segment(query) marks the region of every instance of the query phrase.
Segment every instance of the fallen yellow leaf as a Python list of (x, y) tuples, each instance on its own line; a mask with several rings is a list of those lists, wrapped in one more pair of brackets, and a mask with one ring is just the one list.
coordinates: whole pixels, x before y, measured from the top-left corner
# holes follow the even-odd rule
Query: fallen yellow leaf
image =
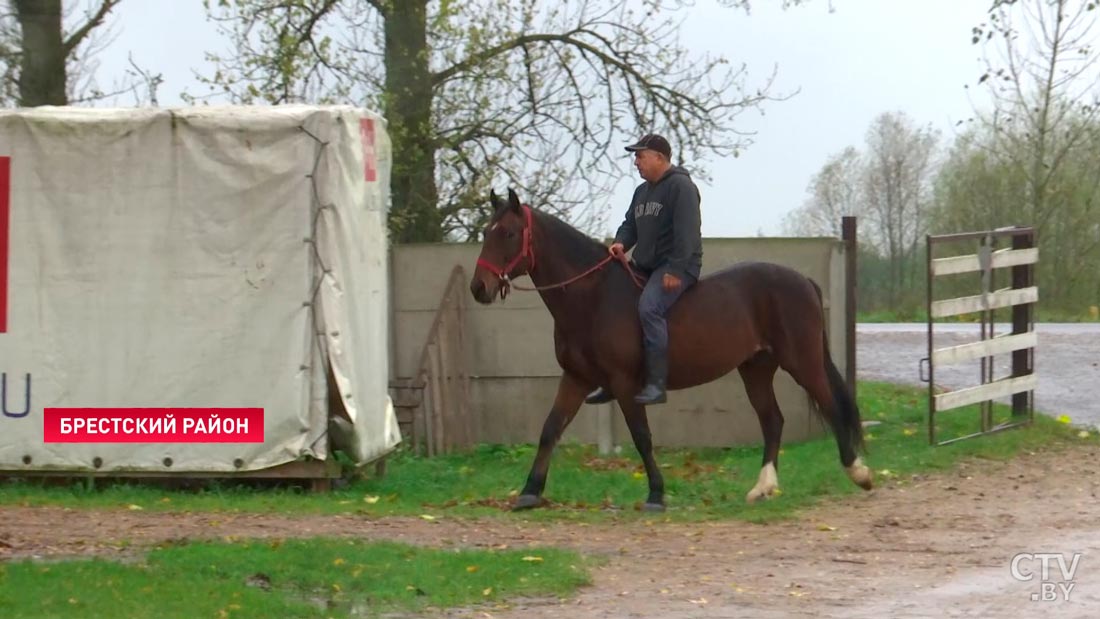
[(838, 528), (825, 524), (821, 524), (817, 527), (819, 531), (836, 531), (837, 529)]
[(1071, 418), (1067, 415), (1061, 415), (1057, 417), (1057, 421), (1063, 424), (1070, 424), (1071, 422)]
[(471, 566), (467, 566), (466, 571), (470, 573), (472, 573), (478, 571), (479, 567), (475, 565), (469, 565)]
[(526, 556), (522, 558), (523, 561), (532, 562), (542, 562), (544, 558), (537, 556)]
[(369, 504), (373, 504), (377, 503), (380, 499), (380, 497), (378, 496), (365, 496), (364, 501)]
[(1085, 439), (1089, 438), (1090, 434), (1088, 431), (1083, 430), (1079, 432), (1078, 432), (1077, 436), (1080, 438)]
[(434, 521), (436, 517), (426, 514), (422, 514), (420, 517), (425, 520), (428, 521)]
[(139, 511), (144, 510), (142, 509), (144, 508), (139, 505), (134, 504), (130, 504), (129, 506), (128, 504), (128, 509), (134, 511)]
[(345, 559), (341, 558), (337, 558), (333, 560), (333, 565), (336, 566), (342, 565), (346, 562)]
[(492, 592), (493, 591), (492, 587), (488, 587), (482, 591), (483, 596), (489, 596)]

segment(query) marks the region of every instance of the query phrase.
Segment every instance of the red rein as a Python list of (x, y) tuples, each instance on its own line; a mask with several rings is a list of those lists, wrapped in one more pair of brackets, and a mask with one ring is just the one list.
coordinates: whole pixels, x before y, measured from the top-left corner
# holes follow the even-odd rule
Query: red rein
[[(522, 249), (503, 269), (482, 258), (478, 258), (477, 265), (481, 266), (498, 276), (501, 281), (500, 296), (502, 300), (506, 297), (511, 286), (509, 274), (519, 263), (524, 258), (529, 258), (528, 273), (534, 269), (535, 263), (535, 256), (531, 240), (532, 234), (532, 211), (528, 205), (523, 205), (526, 223), (522, 233)], [(562, 282), (545, 286), (527, 287), (516, 285), (517, 290), (535, 291), (559, 288), (575, 282), (600, 269), (616, 257), (609, 255), (604, 259), (580, 274)], [(624, 254), (617, 257), (639, 288), (644, 288), (645, 283), (642, 279), (630, 266)]]

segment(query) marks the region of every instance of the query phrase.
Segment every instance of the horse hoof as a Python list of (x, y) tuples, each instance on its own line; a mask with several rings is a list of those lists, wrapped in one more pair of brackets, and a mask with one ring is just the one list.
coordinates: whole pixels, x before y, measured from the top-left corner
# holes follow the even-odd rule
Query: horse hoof
[(649, 512), (662, 512), (666, 511), (666, 506), (662, 504), (658, 503), (647, 502), (642, 505), (642, 511)]
[(761, 491), (753, 489), (755, 490), (749, 492), (746, 496), (746, 503), (752, 504), (762, 499), (766, 500), (771, 498), (777, 494), (776, 490)]
[(530, 509), (540, 505), (541, 501), (539, 496), (526, 494), (524, 495), (520, 495), (513, 506), (512, 510), (515, 511)]
[(852, 465), (848, 467), (846, 471), (850, 479), (858, 486), (867, 491), (873, 489), (873, 474), (870, 468), (863, 464), (860, 458), (856, 458)]

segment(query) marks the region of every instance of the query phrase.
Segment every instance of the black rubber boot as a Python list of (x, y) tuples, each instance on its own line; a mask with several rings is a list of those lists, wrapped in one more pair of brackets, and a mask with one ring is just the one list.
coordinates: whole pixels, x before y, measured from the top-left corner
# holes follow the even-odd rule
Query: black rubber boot
[(666, 389), (667, 369), (667, 359), (664, 351), (646, 351), (647, 384), (634, 398), (635, 402), (646, 405), (663, 403), (667, 401)]
[(585, 398), (585, 402), (588, 404), (601, 404), (613, 401), (615, 399), (612, 393), (608, 390), (602, 387), (599, 387)]

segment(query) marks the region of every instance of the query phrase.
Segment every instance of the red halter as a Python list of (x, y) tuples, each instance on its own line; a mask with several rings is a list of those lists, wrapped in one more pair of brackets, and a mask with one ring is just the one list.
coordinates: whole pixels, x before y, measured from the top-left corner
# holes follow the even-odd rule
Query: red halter
[[(498, 276), (501, 281), (500, 296), (502, 300), (506, 297), (511, 287), (510, 273), (525, 256), (529, 260), (528, 273), (535, 268), (535, 256), (533, 246), (531, 242), (532, 228), (532, 211), (528, 205), (523, 205), (526, 223), (522, 233), (522, 249), (503, 269), (479, 257), (476, 263)], [(521, 287), (517, 283), (516, 287), (522, 290), (536, 291), (560, 288), (575, 282), (602, 268), (616, 257), (609, 255), (585, 271), (564, 281), (549, 285), (532, 287)], [(620, 255), (618, 259), (639, 289), (644, 288), (645, 279), (632, 269), (625, 255)]]
[(532, 226), (532, 211), (528, 205), (522, 205), (525, 215), (526, 225), (523, 229), (522, 236), (522, 249), (503, 269), (482, 258), (478, 258), (477, 265), (482, 266), (499, 277), (502, 281), (501, 298), (506, 295), (506, 290), (509, 284), (510, 274), (524, 257), (529, 259), (528, 271), (533, 270), (535, 263), (535, 258), (531, 242)]

